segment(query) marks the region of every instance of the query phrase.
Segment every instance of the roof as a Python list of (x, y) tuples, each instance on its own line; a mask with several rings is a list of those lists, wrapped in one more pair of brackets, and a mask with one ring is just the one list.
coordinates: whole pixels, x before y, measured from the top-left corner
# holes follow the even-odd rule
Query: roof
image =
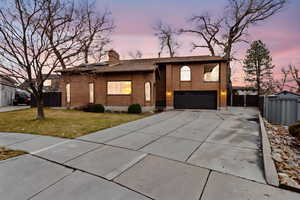
[(14, 86), (16, 83), (16, 81), (8, 76), (4, 75), (5, 74), (0, 74), (0, 84), (11, 86)]
[(136, 72), (140, 71), (143, 72), (150, 71), (154, 71), (157, 67), (158, 64), (167, 63), (182, 63), (205, 62), (222, 62), (227, 61), (221, 57), (215, 56), (190, 56), (188, 57), (177, 57), (157, 58), (139, 59), (121, 60), (117, 63), (113, 64), (108, 63), (110, 62), (106, 62), (87, 64), (81, 64), (81, 65), (65, 69), (66, 70), (59, 70), (56, 72), (90, 72), (96, 73), (119, 72)]
[(235, 90), (258, 90), (254, 87), (248, 86), (250, 87), (244, 86), (233, 86), (232, 89)]
[(277, 93), (271, 94), (275, 96), (284, 95), (291, 94), (292, 95), (299, 96), (300, 98), (300, 94), (295, 93), (285, 90)]

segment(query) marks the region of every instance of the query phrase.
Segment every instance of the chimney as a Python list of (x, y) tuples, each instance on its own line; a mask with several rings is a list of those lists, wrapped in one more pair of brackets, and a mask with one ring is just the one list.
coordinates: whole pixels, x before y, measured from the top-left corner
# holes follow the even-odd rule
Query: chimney
[(114, 50), (112, 49), (108, 51), (108, 62), (111, 64), (115, 64), (119, 62), (120, 61), (120, 57), (119, 54)]

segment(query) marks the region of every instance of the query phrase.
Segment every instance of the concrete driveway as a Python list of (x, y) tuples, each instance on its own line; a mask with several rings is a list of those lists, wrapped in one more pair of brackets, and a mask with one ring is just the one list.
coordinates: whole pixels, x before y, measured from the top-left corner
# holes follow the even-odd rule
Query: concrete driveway
[(257, 122), (257, 111), (253, 109), (231, 108), (226, 111), (204, 111), (198, 110), (166, 112), (77, 138), (76, 140), (68, 140), (43, 136), (36, 136), (20, 134), (0, 133), (0, 143), (10, 147), (29, 151), (32, 155), (27, 155), (0, 162), (0, 196), (5, 199), (33, 199), (37, 200), (66, 199), (140, 200), (146, 199), (167, 200), (208, 200), (229, 199), (233, 200), (250, 199), (285, 199), (294, 200), (299, 199), (299, 194), (266, 185), (264, 178), (260, 148), (259, 128)]
[(8, 106), (0, 107), (0, 112), (6, 112), (20, 110), (26, 109), (31, 107), (29, 106), (24, 105), (22, 106)]

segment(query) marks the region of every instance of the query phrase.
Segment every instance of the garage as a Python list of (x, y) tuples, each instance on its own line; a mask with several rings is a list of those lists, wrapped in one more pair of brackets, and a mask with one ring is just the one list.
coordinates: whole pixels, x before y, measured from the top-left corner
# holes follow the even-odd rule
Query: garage
[(175, 91), (174, 94), (174, 108), (177, 109), (217, 109), (217, 91)]

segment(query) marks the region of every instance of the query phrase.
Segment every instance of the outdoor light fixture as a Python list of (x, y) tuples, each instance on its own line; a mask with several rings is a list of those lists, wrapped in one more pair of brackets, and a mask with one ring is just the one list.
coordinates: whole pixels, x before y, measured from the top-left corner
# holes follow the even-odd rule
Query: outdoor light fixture
[(221, 94), (222, 96), (226, 96), (227, 94), (227, 92), (226, 91), (222, 91)]
[(172, 97), (172, 92), (166, 92), (166, 96), (170, 97), (171, 95)]

